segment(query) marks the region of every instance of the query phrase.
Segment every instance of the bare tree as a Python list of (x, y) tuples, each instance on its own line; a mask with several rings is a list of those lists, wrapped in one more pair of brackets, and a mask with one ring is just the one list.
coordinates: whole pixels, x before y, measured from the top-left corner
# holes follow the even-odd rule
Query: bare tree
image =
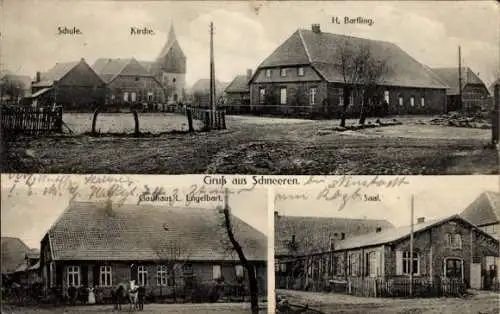
[(15, 79), (11, 79), (6, 76), (1, 84), (2, 84), (1, 88), (2, 94), (0, 95), (3, 99), (3, 96), (9, 96), (10, 99), (15, 101), (17, 102), (24, 94), (24, 89), (26, 88), (23, 82), (20, 81)]
[(252, 314), (258, 314), (258, 282), (256, 276), (256, 269), (254, 264), (250, 261), (247, 258), (242, 247), (239, 242), (236, 238), (235, 233), (235, 226), (233, 225), (232, 216), (228, 202), (229, 191), (225, 188), (225, 202), (224, 207), (220, 209), (224, 216), (224, 227), (231, 245), (231, 247), (236, 253), (242, 265), (246, 270), (248, 275), (250, 295), (251, 308)]
[(345, 127), (346, 114), (346, 110), (350, 102), (351, 97), (357, 92), (361, 92), (363, 99), (359, 123), (364, 124), (367, 112), (366, 107), (377, 88), (382, 81), (387, 72), (387, 64), (385, 60), (381, 61), (374, 57), (370, 47), (366, 44), (355, 45), (347, 39), (339, 46), (337, 69), (341, 75), (344, 84), (343, 91), (343, 103), (341, 107), (341, 121), (340, 126)]

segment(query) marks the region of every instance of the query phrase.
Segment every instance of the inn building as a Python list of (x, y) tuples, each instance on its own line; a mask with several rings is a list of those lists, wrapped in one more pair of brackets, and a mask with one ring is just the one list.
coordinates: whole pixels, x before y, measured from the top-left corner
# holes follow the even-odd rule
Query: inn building
[[(120, 207), (108, 202), (71, 202), (69, 206), (49, 229), (41, 241), (40, 266), (45, 294), (57, 291), (66, 296), (69, 287), (95, 287), (103, 293), (103, 298), (110, 298), (113, 287), (119, 283), (134, 280), (137, 284), (145, 287), (147, 296), (159, 297), (172, 294), (173, 289), (181, 289), (187, 285), (195, 283), (203, 285), (218, 283), (234, 284), (238, 282), (246, 282), (248, 274), (235, 253), (230, 249), (226, 231), (221, 224), (223, 214), (213, 209), (187, 208), (175, 208), (163, 206), (125, 204)], [(265, 295), (267, 279), (267, 237), (243, 221), (233, 216), (233, 230), (255, 272), (258, 281), (260, 293)]]

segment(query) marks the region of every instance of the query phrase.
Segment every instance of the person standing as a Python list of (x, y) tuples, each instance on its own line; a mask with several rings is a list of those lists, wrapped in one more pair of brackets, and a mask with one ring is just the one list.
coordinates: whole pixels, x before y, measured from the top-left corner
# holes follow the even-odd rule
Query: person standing
[(92, 287), (87, 290), (89, 290), (88, 293), (88, 304), (95, 304), (96, 302), (95, 293), (94, 291), (96, 290)]

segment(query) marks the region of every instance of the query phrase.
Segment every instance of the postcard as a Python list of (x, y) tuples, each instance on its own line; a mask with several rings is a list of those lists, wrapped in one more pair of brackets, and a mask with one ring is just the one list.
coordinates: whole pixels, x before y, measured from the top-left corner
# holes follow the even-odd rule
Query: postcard
[(196, 174), (207, 173), (282, 175), (405, 174), (411, 175), (476, 174), (498, 174), (498, 95), (494, 96), (499, 74), (498, 4), (493, 1), (475, 2), (384, 2), (216, 1), (190, 2), (146, 1), (25, 1), (3, 0), (1, 6), (1, 81), (3, 172), (34, 173)]

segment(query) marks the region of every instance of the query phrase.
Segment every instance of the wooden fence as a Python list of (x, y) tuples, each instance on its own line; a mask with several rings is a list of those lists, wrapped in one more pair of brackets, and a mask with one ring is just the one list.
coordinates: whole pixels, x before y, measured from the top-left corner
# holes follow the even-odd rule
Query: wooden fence
[(200, 120), (204, 123), (205, 129), (210, 130), (219, 130), (226, 129), (226, 123), (225, 116), (226, 118), (226, 113), (224, 109), (217, 109), (214, 111), (210, 109), (196, 107), (186, 106), (186, 114), (193, 119)]
[(60, 107), (52, 109), (45, 108), (21, 107), (1, 105), (0, 110), (2, 131), (6, 134), (17, 134), (40, 135), (46, 135), (52, 133), (62, 133), (62, 108)]

